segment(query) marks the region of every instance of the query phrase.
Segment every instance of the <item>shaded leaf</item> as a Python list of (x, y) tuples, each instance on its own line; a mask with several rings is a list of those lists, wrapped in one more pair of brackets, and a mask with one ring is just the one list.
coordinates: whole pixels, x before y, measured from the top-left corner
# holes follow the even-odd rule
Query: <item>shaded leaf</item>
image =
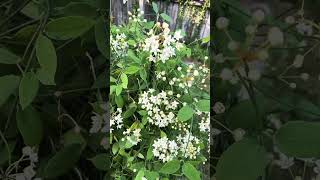
[(27, 72), (23, 77), (20, 83), (19, 90), (19, 96), (20, 104), (22, 107), (22, 109), (24, 109), (32, 103), (38, 92), (39, 86), (39, 82), (35, 75), (31, 72)]

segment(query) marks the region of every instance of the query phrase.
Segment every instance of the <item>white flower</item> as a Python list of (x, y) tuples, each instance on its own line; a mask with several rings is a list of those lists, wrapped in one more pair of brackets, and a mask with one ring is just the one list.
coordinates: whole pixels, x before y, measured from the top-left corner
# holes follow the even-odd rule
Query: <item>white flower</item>
[(305, 81), (309, 79), (309, 77), (310, 77), (308, 73), (301, 73), (300, 76), (301, 79)]
[(179, 40), (183, 38), (181, 31), (182, 30), (179, 30), (175, 32), (174, 37), (176, 40)]
[(253, 35), (256, 31), (256, 27), (253, 25), (249, 25), (245, 27), (245, 32), (250, 35)]
[(221, 54), (217, 54), (214, 58), (215, 62), (219, 63), (223, 63), (225, 60), (223, 56), (223, 54), (219, 53)]
[(218, 114), (224, 113), (225, 111), (225, 105), (224, 107), (223, 103), (219, 102), (216, 102), (213, 107), (213, 111)]
[(229, 23), (229, 19), (228, 19), (224, 17), (219, 17), (216, 22), (216, 25), (218, 29), (226, 29), (228, 27)]
[(230, 41), (228, 44), (228, 49), (232, 51), (233, 51), (237, 50), (239, 46), (238, 42), (234, 41)]
[(287, 169), (293, 165), (294, 163), (294, 158), (292, 157), (288, 157), (282, 153), (280, 151), (279, 156), (279, 160), (275, 160), (275, 163), (281, 167), (283, 169)]
[(271, 45), (273, 46), (277, 46), (283, 44), (284, 40), (283, 32), (279, 29), (281, 28), (275, 27), (273, 27), (269, 30), (268, 35), (268, 39)]
[(296, 27), (298, 32), (303, 35), (311, 36), (313, 33), (313, 29), (312, 25), (309, 25), (305, 23), (298, 23)]
[(244, 132), (246, 131), (240, 128), (236, 129), (233, 131), (233, 134), (235, 141), (239, 141), (242, 140), (246, 132)]
[(233, 75), (234, 77), (232, 70), (231, 70), (228, 68), (224, 68), (220, 74), (220, 78), (223, 80), (228, 80), (232, 79)]
[(285, 18), (285, 21), (287, 24), (291, 24), (290, 25), (295, 23), (295, 18), (293, 16), (289, 16)]
[(260, 9), (256, 11), (253, 13), (253, 19), (258, 23), (260, 23), (264, 20), (265, 14), (263, 10)]
[(256, 70), (250, 70), (248, 73), (248, 78), (251, 80), (256, 81), (260, 79), (261, 75), (260, 71)]
[(31, 180), (36, 174), (36, 173), (33, 168), (32, 166), (26, 166), (28, 167), (24, 168), (23, 173), (26, 179), (27, 180)]
[(263, 61), (269, 58), (269, 55), (267, 50), (262, 50), (258, 52), (258, 56), (259, 60), (263, 60)]
[(304, 56), (300, 54), (296, 55), (294, 60), (293, 65), (295, 68), (298, 68), (302, 67), (304, 60)]
[(290, 83), (289, 86), (290, 88), (295, 89), (296, 87), (296, 83)]

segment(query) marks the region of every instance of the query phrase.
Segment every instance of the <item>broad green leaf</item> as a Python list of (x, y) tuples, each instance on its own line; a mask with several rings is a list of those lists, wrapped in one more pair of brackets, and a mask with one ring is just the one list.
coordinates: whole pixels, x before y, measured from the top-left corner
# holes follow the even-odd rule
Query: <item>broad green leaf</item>
[(19, 91), (19, 96), (20, 104), (22, 107), (22, 109), (24, 109), (32, 103), (38, 92), (39, 86), (39, 82), (34, 73), (30, 72), (26, 73), (25, 74), (20, 82)]
[(43, 123), (40, 117), (40, 115), (38, 111), (34, 108), (32, 106), (28, 106), (26, 109), (18, 111), (16, 115), (17, 125), (18, 128), (23, 138), (25, 144), (29, 146), (34, 146), (40, 144), (41, 141), (43, 137)]
[(82, 144), (72, 144), (65, 147), (55, 154), (48, 162), (44, 170), (44, 177), (47, 178), (54, 178), (62, 175), (66, 173), (71, 169), (72, 169), (80, 157), (82, 149), (81, 148)]
[(144, 171), (142, 168), (138, 173), (134, 180), (142, 180), (142, 179), (144, 176)]
[(115, 91), (116, 89), (116, 94), (118, 97), (121, 93), (123, 88), (121, 84), (119, 85), (117, 85)]
[(227, 115), (226, 117), (227, 121), (232, 129), (240, 128), (248, 130), (249, 129), (255, 129), (259, 128), (259, 124), (261, 123), (262, 119), (258, 117), (254, 106), (251, 101), (252, 100), (244, 100), (246, 101), (242, 101), (234, 106), (230, 108), (230, 110)]
[(107, 87), (107, 79), (106, 81), (107, 76), (107, 72), (105, 72), (107, 71), (103, 72), (99, 75), (98, 76), (96, 79), (96, 80), (92, 86), (92, 88), (103, 88)]
[(19, 85), (20, 79), (20, 77), (19, 76), (11, 75), (8, 75), (0, 77), (0, 106), (4, 103), (5, 103), (7, 99), (8, 99), (11, 94), (14, 94)]
[(138, 63), (142, 62), (141, 61), (135, 54), (134, 51), (130, 50), (128, 50), (128, 57), (134, 61)]
[(41, 12), (39, 7), (39, 3), (33, 2), (35, 1), (31, 1), (21, 10), (21, 14), (22, 13), (26, 16), (33, 19), (39, 19), (41, 16)]
[(124, 101), (121, 95), (117, 96), (115, 96), (115, 101), (117, 105), (117, 107), (122, 108), (124, 104)]
[(21, 60), (21, 58), (10, 51), (6, 49), (2, 48), (0, 48), (0, 63), (5, 64), (16, 64), (20, 62)]
[(256, 140), (250, 139), (244, 139), (232, 145), (224, 152), (220, 158), (216, 168), (216, 178), (220, 180), (256, 180), (258, 177), (263, 176), (267, 162), (267, 154), (264, 147), (260, 146)]
[(124, 112), (123, 117), (124, 118), (128, 118), (132, 116), (136, 110), (137, 109), (137, 105), (135, 103), (131, 103), (128, 108), (128, 110)]
[(152, 153), (153, 148), (152, 145), (150, 145), (147, 151), (147, 155), (146, 160), (151, 160), (153, 157), (153, 151)]
[[(15, 140), (14, 142), (12, 141), (13, 142), (8, 142), (8, 147), (9, 145), (8, 149), (4, 143), (1, 144), (0, 149), (0, 166), (7, 162), (9, 159), (9, 154), (10, 152), (11, 154), (14, 149), (16, 144)], [(9, 152), (8, 151), (9, 149)]]
[(210, 100), (201, 100), (195, 103), (195, 104), (198, 110), (204, 112), (210, 112)]
[(145, 177), (149, 180), (158, 180), (156, 179), (160, 177), (158, 176), (160, 176), (158, 172), (152, 171), (145, 171)]
[(105, 171), (109, 168), (109, 163), (108, 165), (109, 158), (108, 154), (99, 154), (94, 157), (90, 159), (89, 160), (93, 163), (96, 168), (100, 170)]
[(109, 58), (109, 52), (108, 43), (109, 37), (107, 35), (107, 22), (104, 21), (103, 17), (100, 17), (96, 23), (95, 26), (95, 36), (96, 44), (98, 49), (102, 54), (105, 58)]
[(131, 66), (127, 67), (124, 71), (125, 74), (134, 74), (140, 70), (140, 68), (136, 66)]
[(192, 164), (188, 163), (184, 163), (182, 169), (183, 174), (190, 180), (201, 180), (200, 173)]
[(159, 11), (158, 5), (154, 2), (152, 2), (152, 6), (155, 13), (158, 13)]
[(117, 154), (117, 153), (119, 149), (119, 145), (120, 144), (116, 143), (112, 145), (112, 152), (114, 155)]
[(62, 17), (49, 22), (45, 27), (45, 31), (49, 37), (50, 37), (57, 40), (66, 40), (79, 37), (92, 28), (95, 23), (95, 21), (89, 18), (80, 16), (69, 16), (67, 17)]
[(172, 23), (172, 18), (166, 14), (164, 13), (162, 13), (160, 14), (162, 18), (166, 21), (170, 23), (171, 21)]
[(80, 144), (82, 145), (82, 149), (85, 148), (85, 147), (87, 143), (83, 136), (82, 136), (80, 132), (76, 132), (75, 129), (72, 129), (68, 131), (63, 135), (64, 145), (65, 146), (67, 146), (73, 144)]
[(310, 157), (316, 158), (320, 157), (320, 133), (319, 135), (320, 129), (320, 122), (309, 122), (297, 121), (289, 122), (280, 128), (276, 134), (276, 143), (280, 150), (282, 152), (290, 156), (302, 158), (312, 158)]
[(188, 105), (187, 105), (183, 107), (179, 110), (177, 117), (180, 121), (186, 121), (192, 118), (194, 113), (194, 110)]
[(89, 17), (93, 18), (97, 16), (98, 13), (97, 12), (96, 8), (89, 4), (90, 3), (84, 2), (70, 2), (69, 4), (64, 7), (60, 9), (60, 12), (65, 16), (80, 16)]
[(180, 161), (178, 160), (173, 160), (171, 161), (170, 161), (164, 164), (161, 168), (159, 172), (165, 174), (173, 174), (179, 170), (180, 168)]
[(139, 74), (140, 72), (140, 76), (147, 84), (147, 73), (145, 69), (143, 68), (144, 69), (140, 69)]
[(44, 36), (45, 35), (40, 34), (36, 42), (36, 54), (38, 61), (40, 65), (40, 70), (38, 70), (37, 74), (38, 80), (39, 78), (40, 82), (46, 85), (55, 85), (55, 75), (57, 67), (57, 57), (56, 53), (55, 48), (51, 40)]
[(127, 89), (128, 83), (128, 78), (126, 74), (122, 73), (120, 77), (120, 78), (122, 82), (122, 87), (125, 89)]
[[(134, 46), (136, 45), (136, 42), (133, 40), (131, 39), (127, 41), (129, 45)], [(131, 51), (133, 50), (129, 49), (130, 52), (133, 52)], [(129, 53), (129, 52), (128, 51), (128, 53)]]

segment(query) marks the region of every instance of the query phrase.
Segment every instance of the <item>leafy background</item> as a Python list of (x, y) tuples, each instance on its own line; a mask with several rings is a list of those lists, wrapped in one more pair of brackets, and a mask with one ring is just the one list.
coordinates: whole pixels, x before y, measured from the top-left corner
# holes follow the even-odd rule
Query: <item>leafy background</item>
[(107, 166), (108, 159), (105, 154), (95, 157), (98, 151), (104, 148), (100, 145), (105, 135), (100, 134), (92, 136), (88, 136), (88, 130), (91, 125), (92, 111), (100, 108), (99, 104), (107, 100), (108, 89), (106, 85), (107, 81), (108, 57), (108, 1), (99, 0), (95, 1), (77, 0), (73, 1), (65, 0), (3, 0), (0, 4), (0, 127), (0, 179), (8, 179), (9, 174), (5, 172), (10, 166), (15, 168), (10, 174), (20, 173), (28, 165), (25, 161), (14, 165), (22, 155), (22, 149), (26, 146), (37, 147), (39, 160), (34, 169), (37, 173), (36, 177), (45, 177), (45, 179), (103, 179)]

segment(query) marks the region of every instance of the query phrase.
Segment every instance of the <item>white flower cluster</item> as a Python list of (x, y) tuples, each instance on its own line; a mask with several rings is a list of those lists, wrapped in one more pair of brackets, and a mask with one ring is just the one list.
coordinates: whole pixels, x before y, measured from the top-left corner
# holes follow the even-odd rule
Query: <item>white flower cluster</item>
[(180, 146), (180, 150), (182, 154), (185, 158), (196, 159), (197, 156), (200, 152), (200, 145), (199, 147), (200, 140), (195, 136), (193, 136), (191, 132), (187, 132), (184, 136), (179, 135), (177, 138), (177, 141)]
[(111, 115), (110, 122), (110, 132), (111, 134), (114, 129), (115, 126), (118, 130), (119, 129), (123, 127), (123, 123), (122, 110), (121, 108), (117, 108), (117, 111)]
[(144, 17), (144, 11), (140, 10), (140, 7), (139, 9), (138, 7), (137, 12), (136, 14), (131, 13), (133, 12), (128, 11), (129, 19), (130, 21), (137, 22), (148, 22), (146, 21), (148, 20), (144, 19), (143, 15)]
[(174, 159), (178, 154), (178, 150), (179, 148), (177, 144), (174, 140), (170, 140), (166, 137), (162, 137), (164, 138), (160, 138), (154, 141), (153, 145), (152, 145), (154, 149), (153, 148), (153, 152), (152, 150), (154, 156), (157, 157), (164, 162), (170, 161)]
[(120, 34), (119, 31), (121, 30), (117, 29), (117, 34), (116, 32), (115, 38), (112, 34), (110, 37), (111, 49), (114, 54), (118, 57), (122, 57), (126, 56), (127, 52), (127, 50), (129, 46), (127, 42), (126, 35), (123, 33)]
[(123, 134), (126, 135), (126, 138), (121, 139), (124, 141), (125, 139), (131, 143), (131, 144), (136, 145), (140, 142), (141, 142), (141, 129), (139, 129), (139, 128), (132, 131), (131, 130), (130, 128), (123, 132)]
[(154, 156), (157, 157), (164, 162), (170, 161), (177, 157), (179, 153), (179, 151), (181, 155), (186, 158), (192, 159), (196, 159), (198, 154), (200, 153), (200, 147), (199, 145), (200, 141), (197, 137), (193, 136), (191, 132), (187, 132), (183, 135), (181, 135), (177, 136), (177, 140), (170, 140), (166, 137), (158, 138), (160, 139), (155, 140), (152, 146), (154, 147), (153, 152)]
[(34, 178), (35, 174), (36, 176), (36, 171), (33, 169), (36, 167), (35, 163), (38, 162), (38, 155), (35, 148), (28, 146), (27, 146), (22, 149), (23, 156), (22, 157), (23, 160), (29, 160), (30, 162), (29, 166), (28, 166), (23, 169), (23, 173), (19, 173), (15, 174), (15, 179), (18, 180), (41, 180), (41, 178)]
[(199, 128), (201, 132), (206, 132), (210, 133), (210, 112), (205, 112), (197, 111), (197, 113), (196, 111), (197, 115), (201, 116), (201, 120), (199, 124)]
[(178, 42), (183, 37), (180, 30), (176, 31), (173, 36), (170, 33), (169, 25), (163, 21), (162, 26), (159, 21), (156, 25), (156, 27), (160, 29), (160, 33), (156, 34), (157, 30), (152, 29), (148, 32), (149, 37), (145, 39), (145, 41), (143, 45), (143, 51), (147, 51), (150, 52), (149, 61), (154, 62), (158, 62), (160, 61), (164, 63), (172, 57), (176, 55), (176, 50), (178, 50), (182, 47), (182, 43)]
[[(108, 112), (108, 107), (105, 103), (100, 105), (101, 108), (104, 112), (101, 114), (94, 112), (93, 111), (94, 116), (91, 117), (92, 122), (92, 125), (89, 131), (91, 133), (98, 133), (99, 131), (102, 132), (107, 132), (109, 127), (109, 123)], [(111, 118), (110, 123), (112, 123), (112, 119)], [(112, 133), (112, 130), (111, 131)]]
[(174, 85), (179, 87), (180, 88), (184, 89), (185, 93), (188, 93), (186, 87), (191, 87), (195, 85), (197, 85), (202, 90), (208, 88), (206, 80), (208, 77), (210, 70), (204, 65), (197, 67), (195, 65), (191, 64), (189, 64), (185, 74), (182, 71), (182, 67), (178, 67), (177, 70), (182, 73), (181, 74), (180, 77), (174, 77), (169, 81), (169, 85), (173, 86)]
[(155, 95), (155, 90), (153, 89), (148, 89), (150, 90), (144, 92), (140, 95), (138, 103), (141, 105), (141, 108), (146, 110), (148, 114), (148, 120), (150, 123), (155, 125), (159, 127), (165, 127), (169, 125), (171, 123), (173, 123), (177, 121), (177, 119), (174, 113), (169, 110), (176, 110), (178, 107), (179, 103), (178, 101), (169, 99), (174, 95), (172, 91), (167, 92), (163, 91), (162, 92)]

